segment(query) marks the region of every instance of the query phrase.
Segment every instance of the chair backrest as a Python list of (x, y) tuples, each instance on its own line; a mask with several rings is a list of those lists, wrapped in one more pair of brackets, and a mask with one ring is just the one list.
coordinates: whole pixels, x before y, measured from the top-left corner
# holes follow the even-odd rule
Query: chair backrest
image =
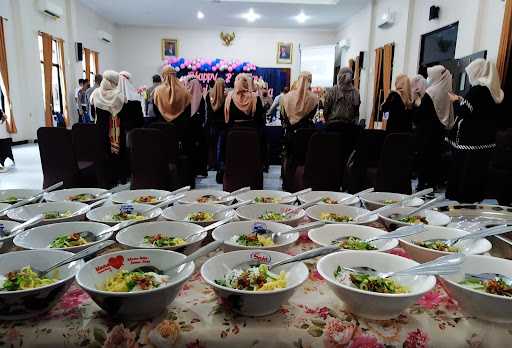
[(306, 158), (306, 154), (308, 150), (310, 140), (314, 133), (316, 133), (318, 130), (314, 128), (303, 128), (297, 130), (293, 136), (290, 152), (290, 156), (293, 161), (296, 165), (304, 165)]
[(413, 139), (410, 133), (392, 133), (387, 136), (382, 149), (380, 161), (377, 173), (375, 190), (381, 192), (390, 192), (408, 194), (412, 193), (411, 180)]
[(494, 168), (503, 170), (512, 171), (512, 129), (505, 129), (507, 130), (498, 131), (496, 135), (496, 147), (494, 151), (492, 160), (490, 165)]
[(149, 128), (161, 130), (165, 136), (166, 146), (168, 153), (170, 163), (176, 163), (178, 155), (178, 146), (179, 148), (178, 142), (177, 133), (175, 125), (171, 123), (161, 122), (154, 122), (149, 125)]
[(345, 169), (344, 186), (344, 190), (353, 193), (360, 191), (363, 189), (367, 188), (366, 177), (366, 172), (368, 168), (374, 168), (378, 167), (382, 149), (386, 136), (386, 132), (382, 130), (364, 129), (358, 136), (356, 145), (352, 156), (349, 160)]
[(109, 144), (105, 143), (105, 139), (102, 138), (102, 134), (98, 125), (94, 124), (75, 123), (72, 128), (72, 140), (74, 153), (77, 161), (93, 161), (106, 160), (108, 156), (108, 148)]
[(72, 138), (71, 131), (64, 128), (42, 127), (37, 130), (38, 143), (44, 180), (43, 187), (48, 187), (60, 181), (64, 181), (64, 188), (76, 187), (79, 182), (79, 171), (72, 144)]
[(130, 146), (131, 180), (131, 189), (169, 189), (170, 185), (170, 172), (168, 156), (168, 152), (166, 148), (166, 140), (163, 132), (156, 129), (145, 129), (139, 128), (131, 131), (130, 136), (131, 148)]
[(257, 130), (240, 130), (234, 129), (228, 132), (226, 143), (226, 154), (224, 178), (223, 182), (225, 190), (230, 192), (249, 185), (253, 189), (261, 189), (263, 185), (262, 164), (260, 142), (259, 136)]
[(306, 187), (310, 187), (315, 190), (339, 191), (341, 186), (342, 172), (342, 164), (340, 160), (341, 154), (340, 138), (338, 134), (331, 132), (317, 132), (310, 139), (304, 167), (304, 176), (303, 180)]

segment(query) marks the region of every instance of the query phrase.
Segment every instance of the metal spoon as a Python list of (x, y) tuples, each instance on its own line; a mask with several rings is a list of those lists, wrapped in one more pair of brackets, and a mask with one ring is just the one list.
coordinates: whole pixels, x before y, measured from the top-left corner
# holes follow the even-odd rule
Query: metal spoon
[(228, 206), (214, 213), (214, 216), (218, 216), (228, 211), (237, 209), (237, 208), (253, 203), (252, 199), (247, 201), (239, 202), (239, 203)]
[(339, 203), (336, 204), (342, 204), (354, 198), (358, 198), (362, 195), (368, 193), (370, 193), (374, 191), (374, 188), (372, 187), (356, 193), (345, 198), (337, 202)]
[(0, 232), (0, 238), (9, 237), (13, 237), (17, 235), (17, 234), (34, 225), (44, 220), (44, 218), (43, 214), (39, 214), (21, 224), (16, 226), (9, 231), (6, 231)]
[(77, 253), (70, 257), (58, 262), (51, 266), (43, 270), (39, 270), (33, 267), (32, 266), (32, 270), (37, 273), (38, 277), (42, 277), (53, 270), (58, 268), (64, 265), (72, 262), (86, 257), (94, 254), (101, 250), (105, 249), (115, 243), (115, 242), (111, 240), (107, 240), (94, 245)]
[(312, 191), (312, 188), (308, 188), (301, 190), (291, 194), (288, 196), (284, 197), (280, 199), (280, 202), (287, 201), (291, 198), (300, 196), (301, 195), (308, 193)]
[(449, 274), (458, 272), (465, 258), (464, 254), (454, 254), (438, 258), (438, 259), (403, 270), (394, 272), (381, 272), (375, 271), (367, 267), (343, 267), (344, 270), (355, 273), (366, 274), (383, 278), (387, 278), (395, 276), (418, 275), (430, 275)]
[(250, 191), (252, 189), (249, 187), (244, 187), (240, 189), (227, 194), (222, 195), (216, 198), (218, 202), (223, 202), (228, 201), (232, 198), (234, 199), (236, 195)]
[(22, 200), (14, 204), (2, 209), (0, 209), (0, 216), (2, 216), (9, 210), (14, 209), (33, 202), (41, 198), (45, 193), (50, 192), (62, 186), (64, 183), (61, 181), (39, 192), (31, 197)]
[(178, 267), (182, 265), (193, 261), (202, 256), (206, 255), (211, 252), (223, 245), (223, 241), (215, 241), (204, 246), (188, 256), (184, 259), (178, 262), (164, 270), (160, 270), (159, 268), (152, 266), (142, 266), (137, 268), (132, 271), (134, 272), (153, 272), (159, 274), (167, 274), (169, 273)]
[(224, 219), (214, 223), (208, 226), (202, 228), (196, 232), (187, 236), (187, 237), (182, 240), (187, 241), (188, 241), (192, 239), (194, 237), (199, 235), (199, 236), (206, 232), (214, 229), (231, 221), (232, 220), (232, 216), (228, 218)]
[(103, 204), (107, 201), (107, 199), (103, 199), (90, 204), (82, 208), (81, 208), (70, 215), (70, 217), (79, 216), (85, 214), (91, 210), (92, 209)]
[(323, 200), (321, 197), (314, 200), (304, 204), (298, 206), (294, 208), (283, 213), (281, 213), (284, 218), (288, 218), (290, 216), (295, 214), (301, 210), (308, 208), (317, 204)]
[[(167, 200), (167, 199), (180, 193), (186, 192), (190, 190), (192, 188), (189, 186), (185, 186), (181, 188), (180, 188), (169, 193), (163, 196), (156, 197), (157, 202), (161, 202)], [(135, 200), (132, 200), (126, 203), (137, 203), (139, 202), (135, 202)]]
[[(410, 226), (406, 226), (399, 228), (392, 232), (382, 235), (370, 238), (364, 240), (364, 242), (369, 243), (379, 240), (386, 240), (404, 237), (414, 235), (425, 231), (425, 227), (422, 225), (414, 225)], [(345, 237), (341, 237), (336, 239), (331, 243), (336, 244), (344, 241), (349, 239), (351, 237), (349, 236)]]
[(445, 199), (444, 196), (441, 195), (425, 203), (409, 212), (405, 214), (402, 214), (398, 216), (393, 218), (395, 220), (399, 220), (405, 217), (412, 216), (417, 213), (422, 211), (436, 204), (436, 203)]
[(271, 233), (271, 237), (274, 244), (279, 244), (279, 241), (282, 236), (307, 230), (319, 227), (325, 225), (325, 222), (321, 221), (311, 223), (302, 225), (283, 232), (278, 232), (266, 231)]
[(459, 237), (451, 239), (432, 239), (423, 241), (421, 242), (430, 243), (441, 242), (446, 244), (448, 246), (452, 246), (458, 242), (462, 240), (475, 239), (479, 239), (487, 237), (501, 234), (512, 231), (512, 226), (502, 225), (498, 226), (481, 230)]
[(94, 196), (95, 199), (102, 199), (107, 198), (113, 194), (121, 191), (127, 190), (130, 188), (130, 184), (127, 184), (123, 185), (119, 185), (105, 192), (94, 194), (91, 195)]

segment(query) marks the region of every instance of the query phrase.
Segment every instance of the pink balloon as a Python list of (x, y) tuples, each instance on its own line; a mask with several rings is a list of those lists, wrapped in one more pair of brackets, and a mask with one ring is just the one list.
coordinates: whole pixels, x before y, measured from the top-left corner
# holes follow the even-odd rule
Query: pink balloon
[(233, 69), (230, 65), (230, 67), (228, 67), (228, 71), (231, 72), (233, 71)]
[(187, 66), (185, 64), (181, 64), (180, 67), (182, 69), (183, 69)]
[(192, 67), (192, 71), (196, 71), (197, 69), (195, 65), (193, 66)]
[(213, 66), (212, 69), (212, 71), (215, 71), (213, 72), (217, 71), (217, 66)]
[(199, 64), (198, 62), (196, 65), (196, 68), (200, 68), (201, 66), (200, 62)]

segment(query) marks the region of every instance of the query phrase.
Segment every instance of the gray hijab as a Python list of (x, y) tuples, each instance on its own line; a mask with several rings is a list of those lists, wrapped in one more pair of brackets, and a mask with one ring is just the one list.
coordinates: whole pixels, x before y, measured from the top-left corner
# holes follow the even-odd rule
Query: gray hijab
[(344, 100), (347, 105), (357, 105), (360, 103), (358, 93), (354, 86), (353, 81), (353, 73), (351, 69), (347, 67), (342, 67), (337, 76), (337, 86), (334, 87), (336, 101)]

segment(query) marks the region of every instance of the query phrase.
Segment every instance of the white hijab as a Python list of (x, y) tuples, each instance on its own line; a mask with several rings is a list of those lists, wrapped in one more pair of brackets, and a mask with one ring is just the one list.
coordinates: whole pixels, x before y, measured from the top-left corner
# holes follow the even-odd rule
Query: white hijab
[(131, 75), (128, 71), (123, 71), (119, 73), (119, 88), (124, 97), (125, 103), (129, 101), (139, 101), (139, 103), (142, 99), (140, 95), (132, 84), (130, 80), (131, 80)]
[(452, 92), (452, 75), (446, 68), (440, 65), (439, 65), (426, 69), (431, 83), (426, 92), (432, 99), (438, 117), (440, 121), (446, 128), (450, 129), (454, 123), (454, 114), (453, 105), (449, 97), (449, 93)]
[(119, 73), (111, 70), (108, 70), (103, 73), (103, 79), (100, 85), (100, 87), (95, 89), (90, 98), (90, 103), (94, 105), (97, 108), (110, 112), (113, 116), (118, 114), (124, 106), (125, 101), (124, 97), (122, 93), (118, 87), (119, 81)]
[(497, 69), (495, 64), (489, 61), (480, 58), (474, 61), (466, 67), (466, 70), (470, 84), (473, 86), (484, 86), (488, 88), (496, 104), (501, 104), (504, 98), (504, 93), (501, 87), (500, 78), (499, 78)]

